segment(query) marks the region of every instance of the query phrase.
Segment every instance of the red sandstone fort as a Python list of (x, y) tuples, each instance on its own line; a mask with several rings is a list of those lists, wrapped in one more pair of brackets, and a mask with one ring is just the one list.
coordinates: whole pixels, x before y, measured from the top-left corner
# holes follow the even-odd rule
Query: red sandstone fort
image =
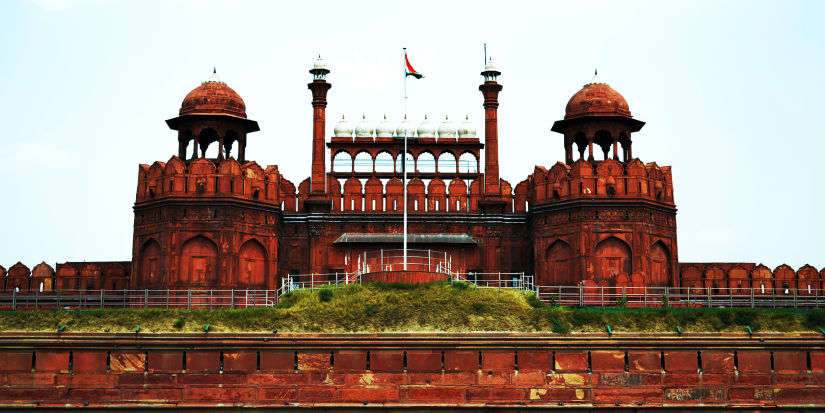
[[(527, 274), (540, 286), (674, 287), (699, 293), (721, 289), (734, 294), (766, 294), (791, 289), (804, 296), (820, 289), (825, 272), (808, 265), (795, 270), (785, 264), (773, 269), (753, 263), (680, 263), (678, 257), (675, 202), (671, 168), (634, 158), (632, 138), (645, 124), (632, 116), (628, 102), (618, 92), (596, 78), (571, 96), (562, 118), (551, 129), (560, 134), (565, 159), (536, 169), (514, 185), (499, 172), (498, 72), (492, 62), (484, 69), (481, 90), (485, 112), (483, 142), (469, 119), (457, 125), (446, 119), (438, 126), (426, 119), (415, 128), (406, 118), (397, 127), (385, 119), (375, 127), (363, 119), (353, 127), (344, 118), (336, 124), (333, 136), (326, 137), (327, 70), (320, 58), (311, 72), (312, 137), (306, 140), (312, 155), (311, 175), (296, 186), (275, 165), (263, 166), (250, 159), (245, 146), (260, 126), (248, 117), (242, 97), (214, 75), (184, 97), (178, 116), (165, 121), (177, 134), (177, 156), (138, 167), (132, 262), (65, 262), (52, 267), (44, 262), (30, 269), (21, 263), (0, 270), (1, 287), (7, 292), (121, 289), (277, 289), (286, 275), (313, 274), (319, 280), (367, 270), (384, 273), (375, 280), (401, 280), (396, 252), (402, 245), (403, 167), (404, 137), (408, 142), (407, 201), (410, 248), (418, 250), (419, 262), (425, 254), (430, 271), (435, 254), (441, 266), (468, 280), (482, 273)], [(218, 148), (216, 158), (204, 157), (210, 145)]]
[[(385, 120), (374, 127), (363, 118), (353, 127), (343, 118), (326, 139), (327, 70), (319, 60), (311, 71), (312, 117), (312, 174), (296, 186), (275, 166), (262, 166), (247, 157), (246, 143), (259, 128), (239, 95), (214, 75), (185, 96), (177, 117), (165, 121), (177, 133), (178, 155), (138, 168), (132, 262), (73, 262), (29, 268), (20, 263), (0, 271), (3, 305), (13, 308), (170, 307), (189, 308), (194, 298), (226, 307), (272, 305), (272, 290), (280, 292), (309, 277), (311, 285), (365, 280), (419, 282), (445, 277), (479, 283), (495, 274), (497, 287), (529, 287), (545, 300), (552, 292), (564, 305), (605, 305), (605, 288), (635, 297), (637, 305), (650, 305), (648, 290), (700, 301), (702, 306), (771, 306), (819, 307), (825, 269), (779, 267), (772, 269), (752, 263), (679, 263), (677, 252), (676, 213), (671, 168), (633, 158), (632, 137), (645, 123), (632, 117), (628, 102), (610, 86), (595, 79), (571, 96), (564, 115), (551, 129), (563, 136), (564, 160), (541, 167), (514, 185), (500, 176), (498, 158), (498, 72), (491, 62), (483, 71), (484, 141), (467, 118), (457, 126), (447, 119), (437, 126), (426, 119), (416, 129), (406, 118), (397, 126)], [(0, 408), (40, 407), (53, 410), (76, 407), (142, 409), (165, 407), (202, 410), (254, 407), (433, 411), (464, 408), (522, 412), (534, 408), (561, 407), (569, 410), (665, 408), (675, 411), (706, 409), (821, 408), (825, 399), (825, 342), (819, 333), (740, 334), (615, 334), (607, 333), (565, 334), (536, 333), (346, 334), (186, 333), (167, 334), (110, 332), (0, 333)], [(410, 269), (400, 259), (405, 203), (409, 212)], [(204, 156), (212, 144), (218, 148), (215, 159)]]

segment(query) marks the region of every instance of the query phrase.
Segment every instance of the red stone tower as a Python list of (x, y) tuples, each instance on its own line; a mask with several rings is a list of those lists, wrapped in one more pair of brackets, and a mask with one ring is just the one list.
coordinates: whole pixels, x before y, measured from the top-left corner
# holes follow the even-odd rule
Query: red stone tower
[[(626, 100), (608, 85), (595, 78), (571, 98), (567, 105), (565, 117), (553, 125), (552, 130), (564, 134), (565, 163), (559, 162), (548, 170), (538, 167), (530, 178), (534, 258), (537, 283), (545, 285), (586, 284), (624, 286), (654, 286), (677, 285), (677, 254), (675, 208), (670, 167), (660, 167), (654, 163), (645, 164), (631, 156), (631, 134), (640, 130), (644, 123), (632, 117)], [(594, 155), (594, 144), (600, 149), (602, 160)], [(573, 154), (574, 143), (580, 156), (574, 161)], [(623, 150), (621, 160), (618, 154), (619, 144)]]
[[(212, 77), (189, 93), (184, 99), (178, 117), (167, 120), (169, 128), (178, 131), (179, 153), (168, 161), (140, 166), (136, 201), (131, 285), (140, 288), (275, 288), (275, 276), (277, 269), (277, 222), (280, 216), (281, 202), (278, 195), (280, 176), (274, 167), (263, 169), (254, 162), (245, 162), (246, 134), (260, 130), (256, 121), (247, 118), (244, 103), (240, 96), (213, 73)], [(211, 143), (219, 144), (215, 158), (206, 158)], [(234, 142), (238, 143), (237, 160), (232, 153)], [(190, 153), (187, 149), (190, 140), (194, 144)]]

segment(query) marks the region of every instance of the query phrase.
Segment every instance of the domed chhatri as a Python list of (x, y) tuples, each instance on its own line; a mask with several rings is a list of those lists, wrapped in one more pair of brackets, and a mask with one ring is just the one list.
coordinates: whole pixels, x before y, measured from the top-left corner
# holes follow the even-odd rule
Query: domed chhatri
[(594, 77), (593, 81), (583, 86), (583, 88), (573, 95), (567, 104), (566, 109), (565, 119), (569, 119), (586, 116), (620, 116), (631, 117), (631, 113), (628, 105), (624, 97), (615, 90), (605, 83), (598, 82), (598, 78)]
[(181, 106), (179, 116), (194, 114), (220, 114), (246, 118), (245, 104), (239, 94), (218, 78), (214, 68), (211, 77), (193, 90), (185, 97)]
[[(571, 97), (567, 104), (564, 119), (555, 122), (550, 130), (564, 134), (565, 160), (568, 165), (575, 161), (574, 148), (580, 159), (595, 160), (594, 152), (602, 152), (604, 161), (610, 158), (617, 161), (621, 159), (626, 163), (633, 159), (631, 134), (640, 130), (645, 123), (632, 117), (628, 104), (624, 97), (607, 84), (600, 81), (597, 72), (591, 81), (585, 85)], [(610, 155), (612, 147), (612, 158)]]

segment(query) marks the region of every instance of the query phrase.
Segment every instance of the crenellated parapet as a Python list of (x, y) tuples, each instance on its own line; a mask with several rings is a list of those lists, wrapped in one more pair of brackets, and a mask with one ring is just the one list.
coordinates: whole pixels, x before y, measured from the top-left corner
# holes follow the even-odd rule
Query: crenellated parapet
[(516, 187), (516, 204), (527, 202), (535, 205), (571, 199), (618, 199), (627, 198), (648, 200), (674, 206), (674, 199), (671, 166), (658, 166), (655, 162), (644, 164), (637, 158), (625, 163), (609, 159), (602, 161), (588, 161), (581, 159), (569, 165), (559, 162), (548, 170), (537, 165), (533, 174)]
[(796, 270), (786, 264), (779, 265), (772, 270), (763, 264), (747, 263), (679, 263), (679, 286), (694, 294), (705, 294), (709, 291), (714, 294), (750, 295), (753, 288), (753, 295), (822, 295), (821, 289), (825, 280), (825, 267), (818, 271), (815, 267), (807, 264)]
[(129, 271), (132, 263), (126, 261), (84, 262), (57, 263), (54, 267), (44, 261), (31, 268), (19, 262), (10, 267), (8, 271), (0, 265), (0, 292), (32, 293), (58, 291), (88, 292), (102, 289), (117, 290), (129, 288)]
[(265, 170), (253, 161), (241, 164), (234, 157), (219, 161), (210, 159), (200, 158), (185, 162), (174, 155), (167, 163), (156, 162), (150, 166), (143, 164), (139, 166), (138, 185), (136, 200), (137, 205), (163, 199), (172, 199), (176, 198), (197, 199), (220, 197), (227, 197), (265, 203), (278, 206), (282, 204), (285, 209), (295, 209), (295, 186), (278, 172), (278, 166), (268, 166)]
[(514, 196), (515, 210), (530, 210), (534, 236), (535, 265), (538, 283), (568, 285), (581, 283), (600, 286), (664, 286), (673, 284), (677, 273), (677, 253), (675, 209), (671, 169), (652, 163), (644, 164), (637, 158), (624, 163), (611, 159), (599, 161), (580, 159), (570, 164), (559, 162), (549, 169), (537, 166), (533, 174), (516, 186)]

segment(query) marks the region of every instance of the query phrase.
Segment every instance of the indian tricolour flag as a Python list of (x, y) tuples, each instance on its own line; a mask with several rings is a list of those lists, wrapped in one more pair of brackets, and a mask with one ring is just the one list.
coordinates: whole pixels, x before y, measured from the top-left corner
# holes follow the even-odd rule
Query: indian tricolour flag
[(416, 79), (420, 79), (424, 77), (424, 75), (416, 71), (411, 65), (409, 60), (407, 56), (406, 49), (405, 51), (406, 75), (407, 76), (412, 76), (416, 78)]

